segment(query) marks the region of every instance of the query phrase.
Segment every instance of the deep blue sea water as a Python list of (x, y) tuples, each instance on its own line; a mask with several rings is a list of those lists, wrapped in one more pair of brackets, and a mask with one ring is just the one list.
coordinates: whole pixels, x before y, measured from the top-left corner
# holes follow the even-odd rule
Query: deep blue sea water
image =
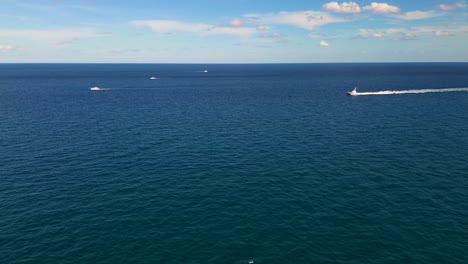
[[(468, 63), (392, 63), (388, 64), (206, 64), (0, 64), (0, 263), (301, 263), (468, 263), (468, 92), (457, 92), (349, 97), (345, 94), (355, 86), (365, 91), (468, 87)], [(111, 89), (102, 91), (89, 91), (92, 85)]]

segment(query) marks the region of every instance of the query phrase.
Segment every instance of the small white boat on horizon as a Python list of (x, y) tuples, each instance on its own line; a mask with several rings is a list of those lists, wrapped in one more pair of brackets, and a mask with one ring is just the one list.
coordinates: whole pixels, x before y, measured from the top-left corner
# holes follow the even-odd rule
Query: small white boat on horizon
[(208, 70), (204, 70), (200, 72), (207, 73), (208, 73)]
[(357, 87), (355, 87), (352, 91), (348, 92), (348, 95), (353, 96), (357, 96)]
[(96, 91), (103, 90), (99, 87), (95, 86), (96, 87), (91, 87), (90, 90), (92, 91)]
[(153, 76), (149, 78), (152, 80), (155, 80), (159, 78)]

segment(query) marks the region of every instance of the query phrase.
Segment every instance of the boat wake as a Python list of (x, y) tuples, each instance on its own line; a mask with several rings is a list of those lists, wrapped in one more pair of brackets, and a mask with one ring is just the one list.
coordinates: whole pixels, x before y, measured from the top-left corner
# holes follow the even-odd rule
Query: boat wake
[(468, 87), (464, 88), (452, 88), (430, 89), (408, 90), (389, 90), (373, 92), (358, 92), (355, 90), (352, 90), (354, 91), (347, 93), (352, 96), (373, 95), (384, 95), (405, 94), (413, 94), (430, 93), (451, 92), (468, 92)]
[(90, 89), (88, 90), (95, 91), (100, 91), (107, 90), (111, 90), (111, 88), (103, 88), (95, 86), (95, 87), (88, 88)]

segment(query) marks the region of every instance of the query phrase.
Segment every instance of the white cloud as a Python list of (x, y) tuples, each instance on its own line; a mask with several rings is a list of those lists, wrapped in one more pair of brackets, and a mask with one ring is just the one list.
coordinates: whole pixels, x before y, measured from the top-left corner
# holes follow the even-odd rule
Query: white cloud
[(311, 38), (318, 39), (333, 39), (337, 38), (337, 35), (328, 33), (313, 33), (309, 34), (310, 39)]
[(385, 36), (385, 32), (381, 31), (378, 31), (366, 29), (360, 29), (359, 33), (359, 37), (362, 38), (366, 39), (371, 38), (381, 38)]
[(73, 38), (71, 39), (56, 41), (55, 44), (60, 46), (63, 45), (71, 44), (79, 42), (80, 39), (78, 38)]
[(0, 44), (0, 52), (5, 53), (3, 52), (8, 52), (18, 49), (18, 47), (17, 46), (9, 45), (4, 45)]
[(89, 28), (67, 28), (65, 29), (36, 30), (20, 29), (0, 29), (0, 37), (17, 38), (21, 38), (33, 40), (38, 41), (43, 41), (52, 43), (60, 45), (66, 44), (73, 43), (80, 39), (105, 35), (98, 33), (95, 29)]
[(365, 6), (364, 5), (363, 10), (370, 11), (377, 14), (397, 13), (400, 12), (400, 8), (396, 7), (398, 6), (393, 6), (386, 3), (382, 3), (372, 2), (371, 5)]
[(131, 21), (130, 24), (138, 26), (148, 27), (157, 32), (164, 33), (169, 33), (173, 31), (182, 31), (196, 33), (207, 32), (216, 26), (200, 23), (189, 23), (177, 21), (167, 20), (138, 20), (136, 21)]
[(415, 20), (426, 19), (436, 17), (444, 15), (435, 11), (413, 11), (411, 12), (407, 12), (403, 14), (398, 15), (394, 15), (394, 17), (404, 20)]
[(439, 7), (441, 10), (446, 11), (450, 11), (462, 8), (464, 7), (464, 4), (460, 3), (455, 3), (457, 4), (450, 5), (440, 4)]
[(157, 32), (162, 33), (170, 33), (174, 31), (187, 32), (201, 34), (205, 35), (216, 34), (222, 34), (244, 36), (248, 36), (255, 33), (257, 30), (256, 28), (246, 27), (229, 27), (217, 26), (208, 24), (200, 23), (190, 23), (178, 21), (166, 20), (138, 20), (136, 21), (132, 21), (129, 23), (137, 26), (148, 27)]
[(237, 35), (242, 37), (246, 37), (251, 35), (255, 33), (257, 31), (256, 28), (246, 27), (240, 27), (236, 28), (230, 27), (214, 27), (206, 34), (210, 34), (229, 35)]
[(329, 47), (329, 43), (325, 41), (320, 41), (319, 45), (322, 47)]
[(231, 20), (229, 24), (229, 26), (234, 27), (240, 27), (244, 25), (244, 22), (241, 20), (236, 18), (236, 19)]
[(270, 27), (266, 26), (259, 25), (261, 26), (257, 26), (256, 29), (258, 31), (266, 31), (270, 30)]
[(362, 12), (360, 7), (357, 3), (353, 2), (344, 2), (340, 4), (337, 2), (331, 2), (324, 4), (322, 7), (323, 10), (339, 13), (358, 13)]
[(258, 36), (263, 39), (268, 39), (275, 40), (275, 42), (284, 44), (289, 42), (286, 35), (278, 32), (274, 32), (272, 33), (266, 34), (262, 34)]
[(245, 16), (254, 20), (258, 23), (265, 24), (279, 24), (290, 25), (309, 30), (312, 30), (316, 28), (327, 24), (341, 22), (346, 22), (347, 20), (340, 18), (334, 16), (326, 12), (312, 11), (301, 11), (297, 12), (284, 12), (264, 14), (249, 14)]
[(285, 37), (285, 35), (281, 33), (275, 32), (270, 35), (275, 38)]
[(274, 32), (270, 34), (263, 34), (259, 36), (262, 38), (269, 38), (273, 39), (284, 38), (287, 36), (283, 34), (278, 32)]
[(398, 35), (401, 35), (394, 40), (401, 41), (407, 41), (416, 39), (417, 35), (413, 33), (402, 33)]
[(434, 35), (434, 36), (438, 37), (451, 36), (454, 35), (448, 31), (444, 30), (437, 30), (433, 31)]

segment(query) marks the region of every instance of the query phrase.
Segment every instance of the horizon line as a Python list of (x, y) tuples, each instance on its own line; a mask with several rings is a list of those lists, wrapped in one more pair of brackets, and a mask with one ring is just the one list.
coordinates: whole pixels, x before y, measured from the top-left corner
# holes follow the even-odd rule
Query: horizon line
[(468, 61), (384, 61), (382, 62), (0, 62), (0, 64), (210, 64), (214, 65), (219, 64), (272, 64), (395, 64), (397, 63), (402, 64), (406, 63), (409, 64), (432, 63), (468, 63)]

